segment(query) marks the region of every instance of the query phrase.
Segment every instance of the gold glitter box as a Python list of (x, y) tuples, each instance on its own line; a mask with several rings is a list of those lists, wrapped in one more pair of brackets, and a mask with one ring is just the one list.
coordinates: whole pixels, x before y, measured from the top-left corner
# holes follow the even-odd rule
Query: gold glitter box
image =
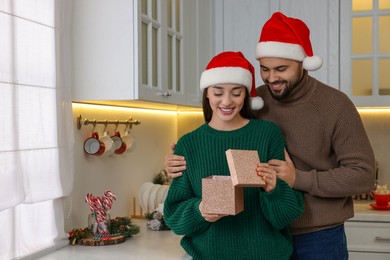
[(238, 150), (230, 149), (226, 151), (226, 155), (231, 176), (233, 185), (239, 187), (265, 187), (265, 181), (257, 175), (256, 168), (257, 164), (260, 163), (258, 151), (254, 150)]
[(218, 214), (235, 215), (244, 210), (244, 194), (243, 187), (262, 187), (266, 184), (261, 178), (257, 176), (256, 169), (257, 164), (260, 162), (258, 152), (254, 150), (238, 150), (228, 149), (226, 153), (230, 174), (232, 176), (222, 176), (214, 175), (202, 179), (202, 205), (205, 213), (214, 214)]
[(236, 215), (244, 210), (244, 195), (243, 188), (233, 186), (231, 176), (220, 176), (214, 175), (202, 179), (202, 206), (205, 213), (213, 214), (217, 214)]

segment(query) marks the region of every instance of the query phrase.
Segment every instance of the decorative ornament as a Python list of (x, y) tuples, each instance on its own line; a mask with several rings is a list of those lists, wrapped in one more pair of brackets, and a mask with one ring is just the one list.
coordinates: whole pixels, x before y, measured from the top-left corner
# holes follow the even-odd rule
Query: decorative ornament
[(165, 170), (161, 170), (158, 174), (157, 173), (153, 179), (153, 184), (168, 185), (169, 183), (169, 179), (166, 171)]
[(145, 215), (145, 219), (147, 219), (147, 228), (154, 231), (170, 230), (170, 229), (165, 223), (164, 217), (162, 213), (162, 212), (156, 210), (150, 213), (146, 213)]
[(116, 200), (116, 196), (109, 190), (105, 190), (103, 197), (94, 197), (92, 194), (88, 193), (85, 198), (85, 201), (89, 206), (91, 213), (89, 217), (93, 216), (96, 220), (93, 226), (88, 226), (94, 234), (108, 234), (109, 232), (110, 220), (110, 216), (109, 211), (111, 208), (114, 200)]

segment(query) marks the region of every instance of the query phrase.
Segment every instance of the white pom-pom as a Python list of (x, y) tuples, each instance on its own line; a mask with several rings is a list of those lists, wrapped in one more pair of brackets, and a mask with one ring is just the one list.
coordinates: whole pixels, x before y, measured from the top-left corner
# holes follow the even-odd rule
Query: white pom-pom
[(303, 68), (309, 71), (314, 71), (320, 68), (321, 67), (323, 62), (321, 57), (314, 55), (311, 57), (305, 57), (303, 61)]
[(251, 109), (255, 110), (259, 110), (260, 109), (264, 106), (264, 102), (262, 98), (260, 97), (251, 97), (250, 100)]

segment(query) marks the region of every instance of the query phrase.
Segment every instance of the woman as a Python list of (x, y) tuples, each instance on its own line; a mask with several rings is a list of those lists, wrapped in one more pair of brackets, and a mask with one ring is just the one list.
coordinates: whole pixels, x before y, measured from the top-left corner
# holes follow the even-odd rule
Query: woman
[(207, 214), (202, 209), (202, 178), (214, 175), (230, 175), (225, 151), (229, 149), (257, 150), (261, 161), (266, 162), (270, 159), (284, 159), (284, 150), (285, 142), (280, 130), (275, 124), (267, 121), (254, 119), (251, 108), (259, 109), (261, 102), (258, 98), (250, 97), (249, 93), (255, 93), (254, 74), (253, 66), (245, 59), (241, 52), (223, 52), (212, 59), (201, 76), (200, 87), (203, 92), (203, 110), (206, 123), (180, 138), (175, 149), (175, 154), (184, 156), (187, 160), (187, 169), (182, 176), (173, 180), (164, 204), (164, 216), (167, 224), (176, 234), (183, 235), (181, 245), (187, 253), (196, 259), (289, 259), (292, 253), (292, 240), (288, 226), (295, 219), (303, 213), (303, 198), (301, 193), (293, 190), (283, 181), (276, 178), (276, 174), (271, 168), (265, 173), (258, 172), (259, 178), (263, 178), (266, 184), (264, 188), (244, 187), (244, 211), (234, 216)]

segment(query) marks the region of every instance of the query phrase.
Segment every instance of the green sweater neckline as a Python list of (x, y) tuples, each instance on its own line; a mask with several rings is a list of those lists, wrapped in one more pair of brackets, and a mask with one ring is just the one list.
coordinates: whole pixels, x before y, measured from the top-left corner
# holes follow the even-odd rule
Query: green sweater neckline
[(210, 127), (208, 123), (205, 123), (198, 129), (205, 132), (215, 137), (220, 137), (235, 136), (239, 136), (246, 133), (248, 131), (253, 127), (254, 120), (260, 120), (258, 119), (250, 119), (248, 123), (244, 126), (238, 129), (232, 130), (226, 130), (228, 131), (222, 130), (218, 130), (214, 128)]

